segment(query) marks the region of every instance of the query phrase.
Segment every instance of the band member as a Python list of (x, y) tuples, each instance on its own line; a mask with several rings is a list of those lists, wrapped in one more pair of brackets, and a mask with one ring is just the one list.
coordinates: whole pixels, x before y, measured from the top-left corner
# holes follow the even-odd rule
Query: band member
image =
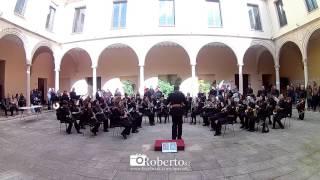
[(286, 106), (283, 95), (280, 95), (279, 100), (277, 104), (276, 108), (274, 112), (273, 125), (273, 129), (275, 129), (276, 122), (277, 123), (278, 123), (281, 129), (284, 129), (284, 127), (282, 123), (281, 124), (281, 119), (286, 117), (287, 115)]
[(124, 129), (121, 134), (125, 140), (126, 138), (127, 140), (127, 136), (131, 134), (130, 133), (132, 127), (132, 123), (129, 119), (128, 117), (128, 113), (125, 110), (124, 104), (121, 102), (121, 98), (119, 97), (117, 97), (114, 101), (114, 105), (111, 109), (111, 114), (112, 112), (111, 118), (112, 124), (117, 124), (124, 127)]
[(305, 99), (303, 98), (301, 98), (298, 102), (296, 106), (296, 107), (298, 111), (300, 121), (301, 120), (305, 119), (304, 118), (305, 108)]
[(186, 99), (185, 112), (185, 116), (187, 117), (189, 112), (191, 112), (192, 98), (190, 95), (190, 93), (187, 93)]
[(108, 129), (108, 119), (105, 114), (104, 111), (101, 106), (99, 101), (97, 99), (94, 103), (93, 111), (95, 114), (95, 116), (99, 123), (103, 123), (103, 128), (104, 132), (109, 132)]
[(162, 120), (162, 116), (163, 117), (165, 118), (164, 123), (166, 123), (168, 118), (169, 118), (169, 114), (168, 110), (169, 111), (166, 105), (167, 104), (164, 98), (164, 96), (162, 96), (157, 102), (156, 108), (157, 110), (157, 115), (158, 119), (160, 122), (161, 124)]
[(240, 128), (244, 128), (246, 127), (245, 122), (246, 115), (245, 112), (247, 108), (247, 106), (244, 101), (245, 101), (245, 100), (241, 98), (238, 103), (238, 105), (236, 109), (237, 114), (240, 120), (240, 124), (241, 124)]
[(146, 96), (145, 98), (144, 96), (144, 100), (142, 104), (144, 109), (144, 114), (148, 116), (149, 120), (149, 122), (150, 126), (154, 126), (155, 124), (154, 120), (155, 112), (154, 105), (150, 98)]
[[(69, 108), (68, 103), (67, 101), (63, 101), (62, 104), (58, 110), (57, 108), (57, 119), (61, 121), (66, 121), (64, 122), (69, 124), (68, 125), (66, 129), (66, 132), (69, 134), (71, 134), (71, 131), (73, 124), (75, 128), (77, 132), (77, 133), (81, 134), (83, 132), (80, 132), (80, 127), (77, 122), (76, 119), (72, 118), (71, 112), (76, 112), (74, 105), (71, 104), (71, 109), (70, 110)], [(69, 111), (71, 110), (73, 111)]]
[(170, 94), (168, 98), (168, 102), (171, 108), (170, 115), (171, 113), (172, 119), (172, 124), (173, 122), (172, 129), (172, 138), (173, 140), (182, 138), (182, 128), (183, 120), (182, 118), (184, 114), (184, 107), (186, 103), (185, 101), (186, 99), (183, 93), (179, 91), (179, 87), (177, 86), (174, 87), (174, 92)]
[(91, 131), (96, 137), (99, 128), (100, 126), (100, 122), (95, 118), (90, 100), (86, 100), (88, 101), (84, 102), (84, 106), (82, 110), (82, 113), (80, 119), (80, 125), (83, 129), (84, 127), (84, 125), (89, 125), (93, 127), (91, 130)]
[(201, 114), (204, 104), (200, 99), (201, 98), (196, 97), (192, 102), (191, 113), (191, 120), (190, 124), (196, 124), (196, 117), (200, 114)]

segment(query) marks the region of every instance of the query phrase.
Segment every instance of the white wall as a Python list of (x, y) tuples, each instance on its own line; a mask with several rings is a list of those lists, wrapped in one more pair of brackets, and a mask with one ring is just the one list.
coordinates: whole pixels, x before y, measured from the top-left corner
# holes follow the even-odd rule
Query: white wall
[[(282, 0), (283, 2), (283, 6), (285, 10), (288, 24), (282, 27), (280, 27), (280, 26), (276, 9), (275, 4), (275, 0), (268, 0), (268, 3), (271, 21), (272, 25), (273, 33), (273, 37), (276, 38), (304, 25), (320, 17), (320, 12), (319, 8), (311, 12), (308, 12), (305, 0)], [(318, 4), (319, 7), (320, 5), (320, 1), (316, 0)]]

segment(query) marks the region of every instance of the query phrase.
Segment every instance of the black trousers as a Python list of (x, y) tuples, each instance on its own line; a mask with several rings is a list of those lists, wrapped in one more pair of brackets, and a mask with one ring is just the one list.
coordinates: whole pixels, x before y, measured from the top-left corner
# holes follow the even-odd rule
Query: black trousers
[(282, 128), (283, 130), (284, 127), (282, 123), (281, 124), (281, 119), (286, 117), (286, 114), (284, 113), (278, 113), (274, 115), (273, 122), (273, 128), (275, 128), (276, 123), (278, 123), (281, 129)]
[(172, 115), (172, 139), (174, 140), (178, 138), (179, 139), (181, 139), (182, 135), (182, 129), (183, 119), (182, 115)]
[(228, 120), (227, 117), (225, 117), (215, 116), (219, 119), (217, 119), (211, 123), (213, 123), (212, 127), (213, 126), (215, 130), (215, 134), (218, 135), (222, 134), (221, 133), (222, 124), (225, 124), (227, 121)]
[(80, 133), (80, 125), (76, 122), (78, 121), (74, 121), (70, 120), (69, 121), (66, 131), (69, 135), (71, 132), (71, 130), (73, 126), (74, 124), (74, 126), (78, 133), (79, 131)]

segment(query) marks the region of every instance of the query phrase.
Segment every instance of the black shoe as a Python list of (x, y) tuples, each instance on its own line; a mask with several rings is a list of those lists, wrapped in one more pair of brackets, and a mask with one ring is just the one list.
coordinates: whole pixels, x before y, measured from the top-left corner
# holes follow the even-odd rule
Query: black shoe
[(214, 136), (220, 136), (222, 134), (220, 133), (215, 133)]
[(196, 125), (196, 122), (194, 122), (194, 125)]
[(210, 131), (214, 131), (213, 127), (212, 129), (211, 127)]
[(67, 131), (67, 134), (72, 134), (72, 132)]
[(79, 131), (76, 132), (79, 134), (83, 134), (83, 132)]
[(138, 130), (134, 130), (134, 131), (131, 132), (133, 133), (138, 133), (139, 131)]
[(96, 135), (97, 137), (97, 132), (95, 131), (91, 131), (95, 137)]
[(125, 140), (126, 138), (127, 140), (127, 135), (125, 133), (121, 133), (121, 134)]
[(245, 128), (243, 125), (239, 127), (242, 129)]
[(108, 129), (104, 129), (104, 132), (109, 132), (109, 130)]
[(279, 128), (284, 129), (284, 127), (282, 126)]

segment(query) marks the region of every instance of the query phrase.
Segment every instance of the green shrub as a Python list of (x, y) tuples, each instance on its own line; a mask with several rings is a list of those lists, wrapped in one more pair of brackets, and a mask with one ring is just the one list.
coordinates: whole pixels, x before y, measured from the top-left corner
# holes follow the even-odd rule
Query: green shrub
[(134, 87), (132, 82), (127, 80), (123, 80), (125, 81), (122, 81), (123, 85), (124, 93), (128, 94), (129, 96), (134, 95)]
[(207, 94), (208, 93), (209, 93), (211, 85), (211, 82), (203, 80), (199, 80), (199, 91)]
[(172, 91), (173, 93), (174, 87), (174, 85), (171, 85), (169, 82), (165, 81), (159, 79), (158, 84), (159, 88), (166, 98)]

